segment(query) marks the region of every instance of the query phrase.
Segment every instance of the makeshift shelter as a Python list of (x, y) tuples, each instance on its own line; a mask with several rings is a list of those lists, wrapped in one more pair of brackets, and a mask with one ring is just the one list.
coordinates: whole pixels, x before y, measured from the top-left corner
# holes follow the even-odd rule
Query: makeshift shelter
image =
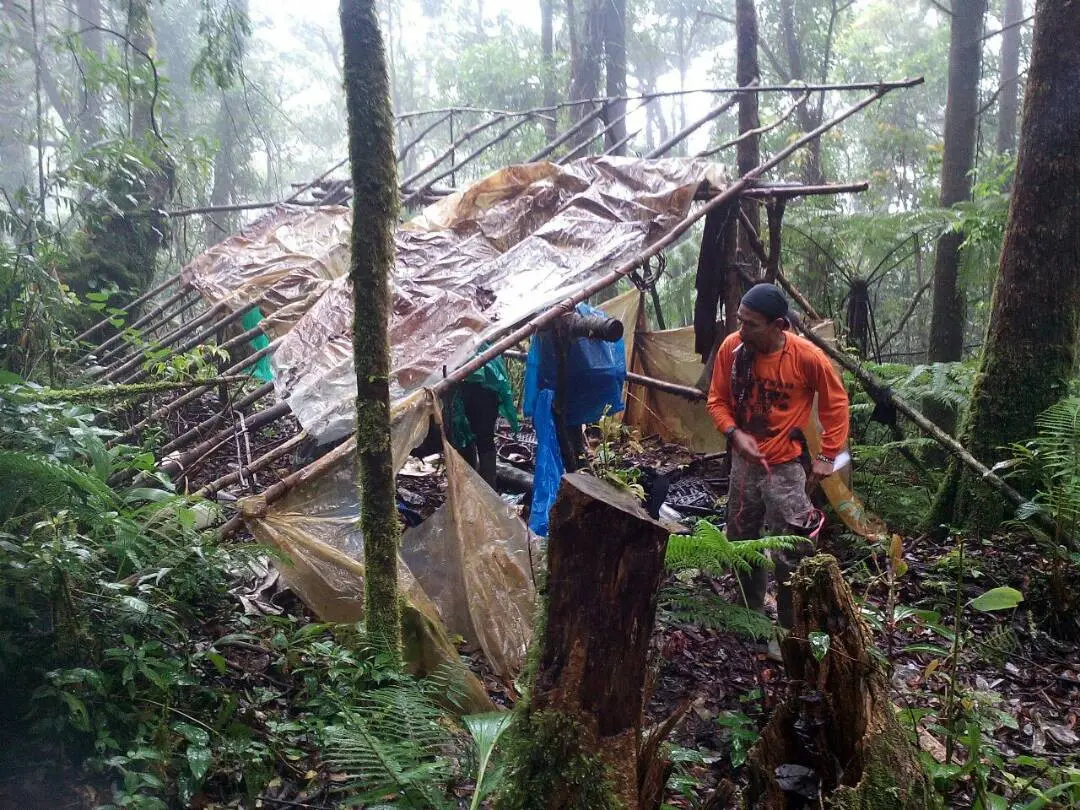
[[(594, 293), (635, 272), (644, 262), (681, 238), (698, 219), (722, 212), (733, 226), (740, 201), (750, 197), (778, 198), (853, 190), (866, 186), (804, 187), (756, 180), (800, 147), (890, 90), (910, 83), (876, 85), (873, 93), (738, 179), (703, 158), (642, 159), (602, 156), (557, 163), (532, 162), (499, 170), (465, 189), (444, 195), (398, 229), (391, 326), (394, 460), (399, 466), (425, 433), (440, 393)], [(292, 560), (281, 575), (315, 611), (328, 620), (356, 620), (363, 604), (362, 570), (351, 434), (355, 393), (351, 338), (351, 296), (346, 279), (350, 210), (339, 206), (281, 205), (186, 266), (180, 276), (143, 296), (159, 295), (179, 282), (180, 289), (128, 327), (160, 350), (183, 352), (260, 313), (262, 320), (220, 344), (238, 355), (222, 376), (239, 374), (269, 356), (274, 379), (224, 406), (165, 445), (161, 469), (190, 483), (193, 470), (220, 449), (237, 446), (238, 468), (191, 490), (212, 497), (305, 444), (341, 442), (318, 460), (241, 501), (225, 532), (244, 521), (257, 538), (286, 552)], [(402, 587), (418, 612), (481, 646), (498, 674), (509, 680), (521, 668), (531, 629), (538, 552), (520, 518), (446, 445), (447, 504), (403, 538)], [(630, 380), (626, 422), (698, 451), (719, 450), (723, 444), (699, 405), (685, 398), (703, 369), (693, 327), (650, 333), (645, 328), (643, 295), (636, 289), (603, 305), (624, 323)], [(119, 334), (89, 352), (97, 374), (107, 381), (132, 381), (142, 376), (143, 343), (130, 349)], [(287, 417), (295, 418), (300, 430), (257, 458), (238, 449), (255, 430)], [(129, 429), (127, 439), (211, 390), (204, 384), (161, 406)], [(871, 528), (841, 481), (829, 496), (851, 526)], [(742, 286), (735, 264), (722, 256), (697, 271)], [(204, 312), (169, 331), (167, 326), (200, 301)], [(277, 403), (254, 412), (256, 404), (272, 395)], [(250, 343), (266, 335), (273, 339), (260, 349)], [(342, 199), (340, 186), (322, 199)]]

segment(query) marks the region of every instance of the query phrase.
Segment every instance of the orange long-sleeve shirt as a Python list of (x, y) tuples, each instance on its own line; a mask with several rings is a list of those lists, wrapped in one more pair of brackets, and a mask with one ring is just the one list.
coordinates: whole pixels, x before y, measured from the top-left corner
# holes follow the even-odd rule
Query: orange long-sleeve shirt
[(822, 427), (822, 453), (833, 458), (841, 452), (847, 440), (849, 427), (848, 397), (841, 379), (823, 352), (806, 339), (785, 331), (785, 345), (779, 350), (769, 354), (758, 353), (754, 360), (752, 386), (737, 414), (731, 389), (733, 364), (736, 350), (742, 343), (738, 333), (731, 334), (723, 341), (716, 354), (706, 408), (721, 433), (737, 427), (753, 436), (769, 464), (779, 464), (798, 458), (803, 448), (792, 434), (794, 429), (804, 429), (811, 418), (815, 394), (818, 394), (818, 412)]

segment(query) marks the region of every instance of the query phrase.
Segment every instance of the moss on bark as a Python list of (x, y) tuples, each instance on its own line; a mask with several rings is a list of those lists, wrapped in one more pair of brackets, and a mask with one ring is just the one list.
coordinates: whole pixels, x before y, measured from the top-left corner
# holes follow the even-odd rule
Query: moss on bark
[[(1076, 150), (1076, 121), (1080, 116), (1080, 98), (1073, 91), (1080, 78), (1080, 52), (1072, 45), (1080, 39), (1080, 16), (1067, 0), (1048, 0), (1037, 8), (1016, 175), (983, 357), (963, 431), (963, 443), (974, 456), (989, 466), (1009, 454), (1003, 447), (1032, 437), (1035, 417), (1066, 394), (1075, 363), (1080, 324), (1080, 204), (1075, 190), (1080, 183), (1080, 150)], [(968, 470), (953, 467), (946, 478), (930, 520), (980, 530), (993, 529), (1005, 514), (1005, 505)]]
[(497, 810), (617, 810), (623, 806), (615, 797), (608, 768), (596, 752), (597, 742), (585, 725), (568, 714), (556, 710), (532, 711), (529, 706), (520, 706), (506, 746), (507, 761), (511, 763), (506, 779), (506, 785), (496, 801)]
[(357, 469), (360, 504), (360, 527), (364, 538), (365, 576), (365, 612), (369, 633), (397, 655), (400, 649), (401, 624), (397, 579), (397, 559), (400, 530), (395, 503), (395, 483), (391, 449), (389, 388), (390, 358), (388, 335), (391, 296), (388, 279), (394, 259), (394, 233), (398, 209), (398, 194), (393, 142), (393, 123), (385, 51), (373, 0), (341, 0), (340, 12), (344, 49), (344, 72), (349, 131), (349, 151), (354, 194), (350, 274), (354, 304), (353, 343), (357, 393)]

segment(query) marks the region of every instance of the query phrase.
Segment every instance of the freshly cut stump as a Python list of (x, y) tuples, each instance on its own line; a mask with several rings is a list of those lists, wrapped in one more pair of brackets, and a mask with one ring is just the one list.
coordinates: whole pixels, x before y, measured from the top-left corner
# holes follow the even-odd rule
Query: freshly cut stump
[(880, 663), (873, 656), (871, 634), (859, 614), (849, 589), (833, 556), (819, 555), (804, 560), (791, 579), (795, 617), (793, 630), (781, 646), (790, 683), (789, 693), (751, 751), (750, 806), (762, 810), (791, 810), (822, 806), (847, 810), (921, 810), (941, 806), (915, 753), (897, 720)]

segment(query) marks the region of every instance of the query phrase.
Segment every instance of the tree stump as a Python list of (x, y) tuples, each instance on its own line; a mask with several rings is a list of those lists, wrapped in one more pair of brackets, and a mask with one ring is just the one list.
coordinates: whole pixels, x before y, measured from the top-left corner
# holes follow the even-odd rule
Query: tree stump
[(749, 756), (751, 769), (750, 806), (762, 810), (792, 810), (822, 806), (847, 810), (922, 810), (940, 805), (911, 745), (896, 718), (882, 667), (872, 654), (872, 639), (833, 556), (820, 555), (804, 560), (791, 579), (795, 616), (793, 629), (782, 645), (785, 667), (790, 678), (789, 695), (776, 712)]
[(530, 698), (518, 717), (515, 742), (511, 744), (509, 787), (499, 807), (598, 810), (610, 807), (638, 808), (642, 705), (647, 672), (647, 651), (654, 623), (668, 530), (649, 516), (634, 496), (594, 477), (575, 472), (564, 476), (552, 513), (548, 550), (547, 609), (538, 628), (534, 678)]

